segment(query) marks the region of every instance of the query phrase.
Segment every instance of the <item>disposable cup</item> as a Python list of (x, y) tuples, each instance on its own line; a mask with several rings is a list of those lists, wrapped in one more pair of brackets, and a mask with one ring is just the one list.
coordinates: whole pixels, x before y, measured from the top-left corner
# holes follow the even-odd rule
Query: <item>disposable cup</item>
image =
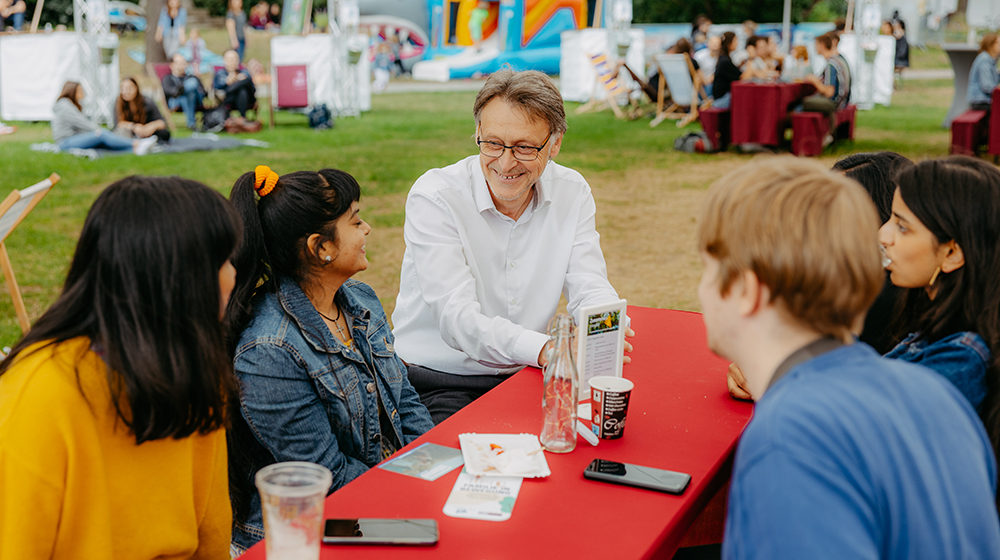
[(630, 397), (634, 384), (630, 381), (621, 377), (609, 376), (598, 376), (590, 379), (589, 383), (591, 390), (591, 415), (594, 431), (601, 439), (617, 439), (623, 436)]
[(255, 477), (256, 486), (260, 492), (265, 530), (266, 556), (269, 560), (319, 560), (325, 498), (332, 483), (332, 473), (323, 466), (306, 462), (284, 462), (270, 465), (259, 470)]

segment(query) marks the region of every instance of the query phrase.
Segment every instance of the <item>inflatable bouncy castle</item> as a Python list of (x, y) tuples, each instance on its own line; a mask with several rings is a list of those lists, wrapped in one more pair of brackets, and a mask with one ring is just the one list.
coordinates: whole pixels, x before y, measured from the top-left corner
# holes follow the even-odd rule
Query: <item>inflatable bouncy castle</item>
[(588, 27), (588, 0), (506, 0), (489, 2), (488, 14), (482, 24), (482, 41), (478, 48), (474, 47), (469, 25), (479, 0), (429, 0), (430, 24), (430, 44), (425, 52), (424, 59), (413, 66), (413, 77), (418, 80), (445, 81), (494, 72), (506, 63), (519, 70), (533, 69), (552, 74), (558, 73), (560, 57), (560, 32)]

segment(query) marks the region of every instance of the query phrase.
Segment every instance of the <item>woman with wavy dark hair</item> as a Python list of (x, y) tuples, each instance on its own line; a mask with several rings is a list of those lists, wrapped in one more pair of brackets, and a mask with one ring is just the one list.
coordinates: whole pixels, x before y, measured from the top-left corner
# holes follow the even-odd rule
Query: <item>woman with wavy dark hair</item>
[(253, 484), (254, 473), (268, 464), (285, 461), (307, 461), (325, 466), (333, 472), (332, 493), (433, 427), (430, 416), (407, 378), (407, 368), (394, 352), (394, 339), (379, 298), (369, 286), (350, 277), (368, 267), (364, 242), (371, 228), (359, 216), (360, 187), (354, 178), (341, 170), (302, 171), (279, 176), (264, 165), (244, 175), (234, 185), (230, 198), (245, 223), (242, 243), (234, 259), (239, 278), (227, 311), (235, 371), (240, 383), (240, 398), (233, 398), (232, 427), (229, 434), (231, 495), (234, 513), (233, 552), (241, 552), (264, 536), (260, 497)]
[(120, 94), (116, 100), (115, 107), (115, 120), (116, 124), (114, 132), (126, 138), (148, 138), (154, 135), (159, 142), (165, 143), (169, 141), (171, 135), (166, 122), (156, 106), (153, 100), (141, 94), (136, 79), (130, 76), (123, 79), (120, 86)]
[(199, 183), (177, 177), (163, 178), (131, 176), (112, 184), (99, 196), (88, 214), (61, 294), (0, 365), (0, 558), (222, 558), (228, 551), (231, 516), (227, 485), (226, 398), (235, 386), (231, 361), (226, 351), (222, 315), (235, 281), (235, 270), (229, 261), (240, 237), (240, 219), (221, 195)]
[(1000, 281), (1000, 172), (992, 165), (972, 158), (957, 156), (942, 160), (924, 161), (898, 174), (891, 219), (880, 229), (879, 239), (890, 262), (887, 266), (893, 284), (907, 290), (903, 307), (902, 332), (910, 334), (886, 356), (922, 364), (948, 378), (981, 414), (995, 449), (1000, 449)]

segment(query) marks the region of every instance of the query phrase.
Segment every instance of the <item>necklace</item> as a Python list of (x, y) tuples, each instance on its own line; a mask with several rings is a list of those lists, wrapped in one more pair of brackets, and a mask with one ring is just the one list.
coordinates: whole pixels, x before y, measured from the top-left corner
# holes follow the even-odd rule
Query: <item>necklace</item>
[(336, 318), (331, 318), (320, 312), (317, 308), (317, 312), (325, 319), (329, 321), (334, 323), (337, 332), (337, 336), (346, 342), (347, 338), (344, 332), (346, 330), (341, 325), (339, 321), (341, 316), (341, 311), (338, 305), (337, 307), (337, 314)]

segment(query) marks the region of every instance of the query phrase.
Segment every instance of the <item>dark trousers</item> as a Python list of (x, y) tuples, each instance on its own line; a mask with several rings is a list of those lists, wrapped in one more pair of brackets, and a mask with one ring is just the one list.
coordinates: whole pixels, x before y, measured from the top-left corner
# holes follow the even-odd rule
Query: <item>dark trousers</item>
[(408, 378), (411, 384), (418, 393), (422, 402), (427, 408), (435, 425), (440, 423), (462, 408), (474, 401), (513, 375), (460, 375), (445, 373), (411, 364), (408, 367)]
[(246, 117), (247, 111), (252, 108), (255, 102), (255, 88), (252, 81), (248, 79), (240, 80), (228, 86), (226, 92), (223, 104), (230, 110), (236, 109), (242, 117)]
[(836, 135), (836, 115), (837, 107), (830, 98), (820, 95), (812, 95), (803, 99), (802, 107), (805, 112), (820, 112), (826, 115), (830, 122), (830, 134)]

